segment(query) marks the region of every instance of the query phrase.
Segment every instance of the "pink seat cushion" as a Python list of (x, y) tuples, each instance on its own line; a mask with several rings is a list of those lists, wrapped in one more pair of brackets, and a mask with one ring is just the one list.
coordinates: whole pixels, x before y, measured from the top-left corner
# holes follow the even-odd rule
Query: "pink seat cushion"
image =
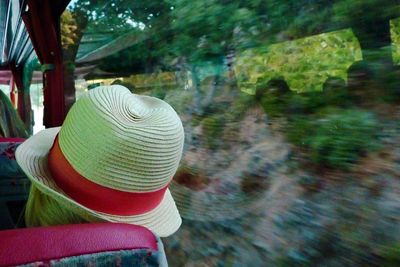
[(141, 226), (112, 223), (99, 223), (91, 224), (81, 224), (34, 228), (0, 231), (0, 266), (11, 266), (29, 263), (39, 261), (45, 261), (67, 257), (108, 251), (112, 251), (132, 249), (149, 249), (157, 251), (157, 240), (151, 231)]
[(10, 143), (12, 142), (17, 143), (21, 143), (25, 141), (27, 139), (22, 138), (12, 137), (9, 138), (5, 137), (0, 137), (0, 143)]

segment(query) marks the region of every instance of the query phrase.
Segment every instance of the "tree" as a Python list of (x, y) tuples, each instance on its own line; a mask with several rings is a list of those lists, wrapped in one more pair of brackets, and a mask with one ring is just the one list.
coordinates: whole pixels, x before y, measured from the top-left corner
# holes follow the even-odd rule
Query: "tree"
[[(236, 54), (245, 49), (308, 36), (336, 29), (351, 27), (359, 39), (365, 60), (373, 62), (377, 55), (385, 61), (391, 57), (390, 53), (374, 53), (374, 51), (381, 51), (381, 47), (390, 45), (389, 19), (397, 14), (397, 0), (368, 0), (364, 1), (356, 0), (284, 0), (280, 1), (272, 0), (211, 0), (206, 2), (199, 0), (130, 1), (126, 0), (97, 1), (93, 0), (79, 1), (70, 8), (71, 18), (66, 17), (65, 21), (71, 21), (76, 27), (67, 27), (65, 32), (76, 33), (77, 38), (65, 53), (65, 58), (72, 62), (76, 57), (77, 48), (83, 34), (107, 32), (116, 38), (128, 32), (141, 37), (129, 47), (97, 62), (102, 70), (127, 74), (143, 72), (147, 73), (162, 70), (180, 70), (185, 73), (191, 71), (195, 90), (195, 109), (201, 114), (224, 81), (221, 75), (227, 69), (231, 73), (230, 77), (234, 80), (235, 76), (231, 67)], [(201, 73), (205, 65), (214, 65), (213, 79), (206, 91), (201, 90)], [(70, 39), (74, 39), (74, 34), (72, 34)]]
[(108, 1), (102, 0), (85, 0), (83, 1), (77, 1), (64, 12), (61, 18), (61, 34), (64, 64), (65, 68), (64, 77), (64, 88), (66, 96), (66, 105), (68, 110), (75, 100), (74, 72), (76, 59), (82, 39), (85, 34), (96, 33), (106, 33), (111, 35), (111, 39), (116, 38), (120, 35), (137, 28), (145, 24), (139, 20), (144, 20), (150, 26), (149, 22), (152, 18), (148, 16), (157, 10), (158, 4), (149, 3), (145, 1), (139, 2), (141, 5), (129, 1), (117, 0)]
[(392, 65), (391, 37), (390, 32), (390, 19), (400, 15), (400, 1), (396, 0), (341, 0), (334, 4), (335, 18), (338, 23), (343, 26), (350, 26), (360, 42), (364, 60), (371, 63), (383, 62), (385, 64)]
[(75, 101), (75, 90), (74, 73), (75, 67), (74, 63), (78, 51), (79, 45), (83, 35), (83, 30), (87, 24), (87, 19), (83, 16), (77, 15), (78, 11), (73, 13), (67, 9), (61, 16), (61, 25), (60, 29), (61, 33), (61, 39), (63, 56), (64, 70), (64, 95), (66, 96), (65, 103), (67, 112)]

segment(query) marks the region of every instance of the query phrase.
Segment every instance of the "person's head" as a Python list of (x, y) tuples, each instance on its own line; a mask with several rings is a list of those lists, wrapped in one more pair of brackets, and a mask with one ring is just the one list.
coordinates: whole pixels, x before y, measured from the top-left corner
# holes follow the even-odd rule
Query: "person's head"
[(102, 86), (90, 91), (74, 104), (61, 127), (46, 129), (31, 137), (18, 148), (16, 154), (17, 161), (32, 182), (32, 186), (25, 213), (27, 226), (50, 225), (102, 221), (130, 223), (145, 226), (160, 236), (167, 236), (175, 232), (181, 224), (181, 219), (171, 195), (168, 189), (168, 185), (176, 171), (182, 154), (184, 135), (182, 124), (177, 114), (166, 102), (152, 97), (135, 95), (122, 86)]

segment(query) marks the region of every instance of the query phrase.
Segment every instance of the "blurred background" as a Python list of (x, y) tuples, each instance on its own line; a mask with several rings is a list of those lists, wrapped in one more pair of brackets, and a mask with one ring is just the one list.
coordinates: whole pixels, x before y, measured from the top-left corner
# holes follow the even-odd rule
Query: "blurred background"
[[(118, 84), (126, 87), (134, 93), (154, 96), (165, 100), (177, 111), (184, 125), (186, 138), (183, 157), (171, 189), (183, 219), (183, 225), (176, 234), (163, 240), (170, 266), (400, 266), (400, 67), (400, 1), (396, 0), (182, 0), (148, 1), (108, 0), (76, 0), (71, 2), (61, 17), (61, 28), (64, 62), (64, 85), (71, 98), (71, 103), (87, 91), (102, 85)], [(33, 133), (43, 129), (43, 95), (38, 60), (33, 56), (29, 65), (33, 75), (30, 90), (35, 123)]]

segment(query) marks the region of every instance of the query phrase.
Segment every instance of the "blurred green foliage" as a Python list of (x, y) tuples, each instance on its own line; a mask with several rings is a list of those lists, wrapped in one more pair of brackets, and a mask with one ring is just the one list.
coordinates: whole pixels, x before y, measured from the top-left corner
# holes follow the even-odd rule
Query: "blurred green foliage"
[(259, 78), (255, 87), (255, 99), (259, 101), (267, 114), (272, 117), (281, 116), (289, 117), (314, 113), (323, 108), (331, 106), (336, 107), (347, 107), (351, 105), (347, 88), (344, 80), (336, 77), (329, 77), (323, 85), (323, 91), (314, 91), (299, 93), (293, 92), (282, 78), (268, 80), (268, 78)]
[(291, 89), (298, 92), (317, 91), (322, 91), (323, 84), (328, 77), (339, 77), (347, 82), (347, 68), (354, 62), (362, 59), (360, 45), (351, 30), (347, 29), (295, 40), (258, 48), (247, 50), (238, 56), (235, 63), (235, 71), (240, 74), (237, 79), (242, 89), (254, 95), (254, 85), (260, 77), (265, 81), (278, 77), (283, 77)]
[(245, 114), (249, 107), (253, 106), (255, 103), (254, 97), (248, 94), (240, 92), (235, 98), (233, 103), (229, 106), (228, 111), (225, 115), (228, 122), (229, 121), (240, 121)]
[(158, 87), (156, 89), (152, 91), (152, 96), (160, 99), (164, 99), (166, 96), (166, 90), (162, 89), (164, 88)]
[(280, 116), (285, 113), (286, 113), (287, 109), (288, 96), (287, 95), (281, 96), (280, 97), (273, 94), (269, 94), (261, 99), (261, 104), (264, 109), (264, 110), (269, 116), (274, 117)]
[(396, 244), (391, 247), (385, 248), (384, 253), (383, 257), (382, 255), (383, 261), (383, 267), (395, 267), (400, 266), (400, 244)]
[(361, 156), (377, 147), (377, 138), (378, 124), (377, 120), (373, 114), (369, 112), (355, 109), (344, 110), (333, 108), (322, 111), (322, 115), (314, 117), (300, 117), (295, 119), (288, 128), (288, 140), (299, 146), (303, 146), (309, 153), (312, 162), (333, 168), (348, 169), (359, 160)]
[[(99, 62), (100, 70), (122, 74), (164, 72), (168, 71), (184, 73), (191, 85), (185, 90), (167, 90), (162, 84), (152, 92), (154, 96), (164, 99), (174, 107), (180, 115), (189, 116), (192, 126), (202, 126), (201, 141), (210, 149), (223, 148), (224, 130), (239, 131), (231, 126), (231, 122), (239, 122), (253, 104), (261, 104), (269, 119), (284, 116), (287, 120), (284, 133), (289, 141), (306, 153), (310, 160), (317, 165), (347, 170), (359, 161), (362, 156), (377, 147), (378, 120), (372, 112), (361, 110), (359, 105), (383, 96), (393, 102), (397, 99), (383, 90), (388, 86), (400, 96), (398, 81), (400, 70), (387, 72), (387, 68), (372, 60), (368, 65), (374, 71), (362, 77), (363, 65), (367, 60), (365, 56), (371, 54), (381, 56), (385, 53), (367, 51), (387, 48), (388, 31), (382, 31), (390, 18), (399, 15), (396, 0), (342, 0), (336, 1), (314, 0), (266, 0), (232, 1), (220, 0), (169, 0), (165, 1), (85, 0), (76, 3), (69, 16), (64, 19), (63, 42), (68, 45), (79, 42), (75, 27), (77, 25), (87, 31), (115, 36), (128, 33), (138, 37), (128, 48), (116, 51)], [(314, 266), (326, 258), (324, 251), (330, 251), (335, 239), (330, 236), (322, 236), (315, 251), (323, 251), (321, 258), (315, 256), (311, 262), (301, 250), (290, 250), (275, 261), (275, 266)], [(394, 64), (400, 64), (400, 19), (395, 19), (391, 23), (391, 35)], [(180, 182), (194, 189), (201, 188), (208, 183), (204, 176), (189, 172), (177, 178)], [(254, 194), (259, 188), (267, 185), (252, 175), (246, 175), (241, 185), (244, 192)], [(385, 266), (400, 266), (400, 246), (395, 245), (382, 256)], [(320, 187), (318, 176), (306, 175), (299, 178), (299, 184), (308, 190), (316, 190)], [(221, 81), (227, 71), (238, 86), (224, 87)], [(353, 245), (355, 252), (358, 232), (351, 229), (345, 234)], [(196, 102), (205, 106), (204, 111), (196, 114), (193, 107)], [(80, 13), (86, 16), (85, 23), (75, 21)], [(213, 88), (217, 88), (208, 101), (201, 103)], [(370, 81), (373, 76), (384, 77), (379, 80)], [(221, 89), (226, 91), (224, 97), (219, 97)], [(350, 213), (360, 210), (358, 205)], [(206, 78), (211, 81), (205, 85)], [(362, 235), (361, 240), (368, 242)], [(303, 222), (313, 221), (308, 218)]]
[(377, 134), (378, 126), (377, 121), (371, 113), (357, 110), (348, 110), (342, 111), (337, 110), (316, 122), (316, 130), (315, 135), (309, 137), (310, 139), (309, 143), (312, 160), (317, 163), (324, 163), (329, 166), (346, 169), (358, 161), (361, 155), (375, 147), (374, 140), (377, 140)]
[(312, 91), (301, 93), (290, 91), (288, 86), (282, 78), (269, 80), (263, 77), (258, 79), (255, 89), (255, 99), (259, 101), (269, 117), (286, 117), (288, 121), (285, 133), (289, 141), (295, 145), (304, 149), (308, 154), (313, 163), (333, 168), (347, 169), (357, 162), (362, 155), (373, 149), (377, 139), (378, 121), (372, 113), (354, 108), (352, 103), (344, 80), (336, 77), (329, 77), (323, 85), (323, 91)]
[(400, 64), (400, 18), (395, 19), (391, 20), (391, 30), (392, 48), (393, 61), (396, 65)]
[(212, 149), (216, 149), (219, 145), (221, 142), (219, 138), (219, 136), (222, 132), (224, 125), (225, 121), (222, 115), (215, 115), (203, 119), (202, 121), (203, 129), (203, 134), (205, 138), (205, 142), (208, 148)]
[(311, 118), (304, 116), (297, 116), (292, 122), (288, 124), (286, 134), (288, 140), (292, 143), (300, 147), (309, 147), (309, 142), (310, 142), (309, 138), (314, 135), (315, 130), (313, 121)]

